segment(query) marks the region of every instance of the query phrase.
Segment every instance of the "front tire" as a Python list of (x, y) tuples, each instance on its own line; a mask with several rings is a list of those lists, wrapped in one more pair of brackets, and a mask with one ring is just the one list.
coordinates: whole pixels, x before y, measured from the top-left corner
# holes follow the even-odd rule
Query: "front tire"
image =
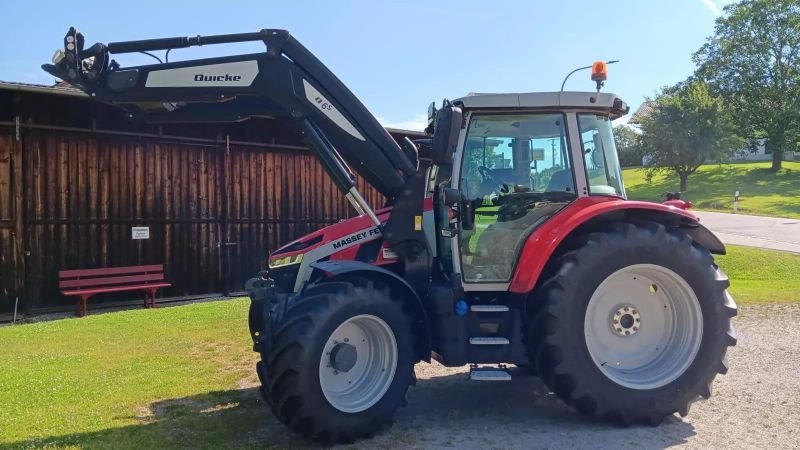
[(561, 256), (555, 263), (552, 276), (536, 291), (545, 302), (532, 322), (530, 351), (543, 380), (564, 401), (583, 413), (624, 424), (639, 423), (657, 424), (676, 411), (685, 417), (693, 401), (711, 396), (711, 384), (717, 373), (727, 373), (725, 350), (737, 342), (729, 319), (736, 315), (736, 306), (727, 292), (728, 278), (714, 264), (711, 254), (685, 234), (656, 223), (616, 223), (601, 232), (590, 233), (582, 246)]
[(289, 304), (280, 323), (276, 324), (271, 346), (262, 364), (272, 409), (279, 420), (302, 435), (327, 444), (352, 442), (357, 439), (370, 436), (391, 422), (396, 409), (404, 403), (407, 390), (414, 380), (414, 350), (413, 315), (404, 310), (404, 300), (393, 297), (388, 286), (365, 279), (325, 282), (312, 286)]

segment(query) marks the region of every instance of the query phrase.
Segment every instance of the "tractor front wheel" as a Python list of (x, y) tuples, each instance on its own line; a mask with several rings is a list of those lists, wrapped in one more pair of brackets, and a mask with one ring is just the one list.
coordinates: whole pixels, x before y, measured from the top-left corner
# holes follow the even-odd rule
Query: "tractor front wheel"
[(404, 309), (405, 301), (394, 297), (388, 286), (366, 279), (324, 282), (310, 287), (288, 304), (281, 320), (276, 325), (271, 347), (261, 363), (266, 392), (271, 402), (272, 409), (278, 419), (302, 435), (327, 444), (352, 442), (356, 439), (370, 436), (390, 422), (396, 409), (404, 403), (407, 390), (414, 380), (415, 349), (412, 314)]
[(656, 424), (675, 412), (686, 415), (693, 401), (711, 396), (711, 383), (717, 373), (727, 372), (725, 357), (727, 347), (737, 343), (729, 319), (736, 315), (736, 306), (726, 290), (729, 284), (727, 277), (714, 263), (711, 254), (685, 234), (656, 223), (616, 223), (601, 231), (590, 233), (582, 246), (561, 256), (555, 263), (552, 276), (538, 290), (545, 302), (532, 323), (531, 337), (536, 344), (532, 357), (543, 380), (563, 400), (581, 412), (623, 424), (640, 423)]

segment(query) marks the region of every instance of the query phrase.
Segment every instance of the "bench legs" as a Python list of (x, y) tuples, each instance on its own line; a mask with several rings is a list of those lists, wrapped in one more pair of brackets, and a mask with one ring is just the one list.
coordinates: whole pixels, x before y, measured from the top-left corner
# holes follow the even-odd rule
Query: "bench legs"
[(77, 300), (76, 309), (76, 315), (79, 317), (84, 317), (87, 313), (88, 308), (87, 307), (88, 300), (91, 295), (80, 295)]
[[(87, 315), (88, 311), (88, 301), (91, 295), (81, 295), (77, 297), (76, 306), (76, 316), (83, 317)], [(145, 291), (144, 308), (156, 308), (156, 301), (157, 287), (152, 289), (146, 289)]]
[[(76, 296), (76, 316), (83, 317), (87, 315), (88, 311), (88, 301), (92, 294), (83, 294)], [(145, 290), (144, 308), (156, 308), (156, 297), (158, 288), (149, 288)]]
[(157, 291), (157, 287), (152, 289), (148, 289), (144, 292), (146, 292), (146, 296), (144, 302), (144, 307), (147, 308), (156, 308), (156, 304), (155, 300)]

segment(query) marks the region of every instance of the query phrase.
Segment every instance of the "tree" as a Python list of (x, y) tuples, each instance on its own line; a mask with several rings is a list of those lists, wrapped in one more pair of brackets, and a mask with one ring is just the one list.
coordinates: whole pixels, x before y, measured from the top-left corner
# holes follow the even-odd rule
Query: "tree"
[(784, 150), (796, 144), (800, 137), (800, 3), (796, 0), (745, 0), (725, 7), (723, 16), (716, 20), (715, 34), (694, 55), (694, 60), (699, 66), (697, 75), (705, 79), (735, 112), (734, 116), (743, 136), (751, 140), (764, 139), (767, 151), (772, 153), (772, 170), (780, 169)]
[(624, 167), (637, 166), (641, 166), (643, 154), (639, 141), (639, 135), (630, 127), (626, 125), (617, 125), (613, 130), (616, 148), (619, 156), (620, 164)]
[(712, 96), (705, 82), (690, 79), (675, 86), (663, 89), (661, 94), (656, 98), (652, 114), (643, 120), (639, 142), (645, 157), (649, 160), (645, 175), (650, 178), (657, 173), (664, 172), (677, 174), (680, 180), (680, 191), (686, 191), (688, 177), (696, 171), (704, 162), (715, 161), (720, 162), (726, 159), (741, 146), (741, 140), (736, 134), (736, 129), (721, 97)]

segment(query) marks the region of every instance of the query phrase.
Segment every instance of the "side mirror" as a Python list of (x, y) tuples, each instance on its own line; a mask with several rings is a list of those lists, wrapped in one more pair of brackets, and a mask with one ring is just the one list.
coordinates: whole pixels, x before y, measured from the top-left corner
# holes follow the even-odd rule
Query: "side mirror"
[(462, 201), (462, 196), (461, 192), (457, 189), (453, 188), (443, 188), (443, 196), (444, 204), (451, 207), (456, 206)]
[(449, 101), (445, 101), (441, 110), (437, 111), (436, 115), (433, 138), (431, 144), (431, 158), (433, 163), (437, 165), (448, 165), (452, 164), (452, 158), (456, 148), (459, 134), (463, 120), (463, 115), (461, 109), (453, 105)]
[(457, 189), (451, 188), (445, 188), (443, 191), (443, 196), (444, 204), (451, 207), (457, 206), (460, 220), (460, 228), (469, 231), (474, 229), (475, 213), (472, 203)]

